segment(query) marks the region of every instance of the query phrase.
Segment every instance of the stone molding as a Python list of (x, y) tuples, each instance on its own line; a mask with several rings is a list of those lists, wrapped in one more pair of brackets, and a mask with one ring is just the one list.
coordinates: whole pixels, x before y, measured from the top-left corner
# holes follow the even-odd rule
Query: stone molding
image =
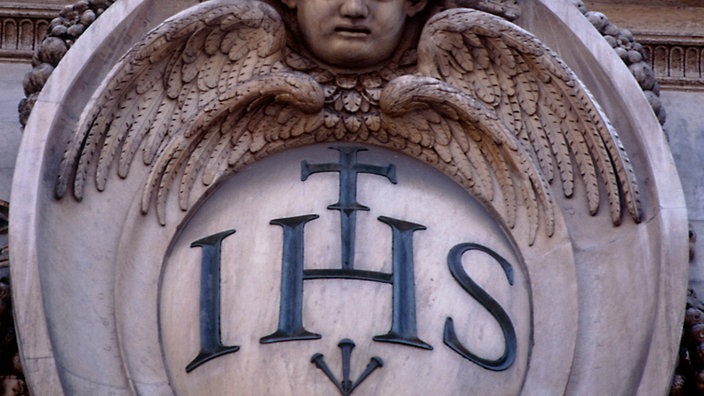
[(686, 38), (650, 35), (637, 36), (639, 41), (643, 44), (649, 62), (661, 87), (669, 89), (704, 90), (704, 38)]
[(662, 88), (674, 90), (704, 90), (704, 24), (701, 17), (703, 10), (701, 2), (681, 3), (673, 4), (663, 1), (637, 2), (618, 2), (602, 0), (584, 2), (590, 10), (602, 12), (612, 21), (622, 27), (627, 27), (638, 42), (642, 44), (647, 55), (646, 59), (651, 65)]
[(14, 3), (2, 3), (0, 7), (0, 62), (29, 62), (41, 41), (48, 31), (49, 23), (61, 10), (61, 6), (57, 5)]

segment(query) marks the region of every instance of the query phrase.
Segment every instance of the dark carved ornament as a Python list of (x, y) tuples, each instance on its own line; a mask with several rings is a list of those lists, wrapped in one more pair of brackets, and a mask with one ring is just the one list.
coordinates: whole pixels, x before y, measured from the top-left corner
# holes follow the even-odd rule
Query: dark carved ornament
[(352, 351), (355, 346), (354, 342), (349, 339), (342, 339), (338, 345), (341, 351), (343, 371), (343, 379), (340, 381), (332, 372), (325, 361), (324, 357), (321, 353), (317, 353), (311, 357), (311, 362), (318, 368), (332, 381), (343, 396), (351, 395), (355, 388), (361, 383), (376, 369), (383, 367), (383, 360), (376, 356), (372, 357), (364, 370), (355, 381), (351, 381), (349, 377), (350, 373), (350, 362)]
[[(9, 254), (8, 247), (0, 241), (0, 392), (4, 395), (29, 395), (24, 379), (22, 365), (19, 354), (12, 312), (9, 265)], [(8, 228), (9, 204), (0, 200), (0, 237), (7, 237)]]
[(680, 396), (700, 394), (704, 393), (704, 306), (691, 289), (687, 302), (683, 332), (680, 348), (679, 358), (674, 376), (670, 396)]
[[(679, 356), (672, 382), (670, 392), (670, 396), (684, 396), (704, 393), (704, 305), (697, 297), (694, 291), (689, 289), (686, 306), (685, 317), (679, 349)], [(697, 236), (690, 224), (689, 229), (689, 258), (691, 263), (695, 256), (695, 245)]]

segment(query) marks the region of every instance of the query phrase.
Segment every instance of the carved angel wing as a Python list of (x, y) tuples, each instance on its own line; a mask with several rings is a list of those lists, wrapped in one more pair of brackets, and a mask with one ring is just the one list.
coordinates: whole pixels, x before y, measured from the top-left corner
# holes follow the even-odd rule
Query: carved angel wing
[[(280, 16), (269, 6), (257, 0), (212, 0), (187, 10), (158, 27), (123, 57), (102, 86), (94, 106), (83, 113), (62, 161), (55, 192), (61, 198), (73, 182), (73, 194), (78, 199), (82, 199), (86, 181), (94, 170), (97, 190), (104, 190), (114, 162), (120, 177), (126, 178), (132, 164), (141, 149), (143, 163), (151, 168), (143, 190), (142, 209), (145, 214), (155, 198), (159, 220), (164, 223), (164, 208), (169, 190), (180, 175), (179, 202), (184, 211), (189, 205), (189, 193), (199, 175), (204, 185), (210, 185), (241, 162), (251, 161), (250, 155), (264, 146), (263, 140), (276, 140), (279, 136), (265, 135), (260, 130), (277, 123), (274, 133), (302, 133), (316, 129), (322, 122), (323, 92), (319, 85), (307, 75), (291, 71), (283, 62), (286, 34)], [(273, 112), (275, 117), (262, 117)]]
[[(383, 126), (391, 139), (398, 137), (410, 145), (417, 145), (418, 157), (428, 162), (435, 163), (449, 175), (453, 176), (480, 200), (491, 207), (497, 208), (509, 227), (515, 226), (518, 202), (522, 201), (529, 219), (530, 243), (534, 242), (540, 221), (539, 213), (544, 213), (543, 222), (547, 235), (552, 236), (554, 229), (553, 201), (549, 191), (549, 185), (536, 164), (510, 129), (506, 127), (492, 109), (452, 85), (431, 77), (417, 76), (403, 76), (391, 81), (382, 94), (380, 101)], [(495, 187), (499, 189), (502, 197), (502, 205), (491, 205), (495, 198)]]
[[(603, 182), (613, 223), (618, 224), (621, 220), (622, 200), (635, 221), (640, 221), (641, 212), (635, 176), (626, 153), (616, 133), (599, 108), (576, 77), (558, 57), (535, 37), (507, 21), (479, 11), (464, 9), (454, 9), (437, 14), (426, 24), (418, 49), (418, 65), (420, 74), (442, 81), (489, 109), (486, 116), (491, 118), (495, 114), (503, 125), (513, 134), (520, 150), (530, 153), (530, 159), (520, 157), (521, 165), (537, 163), (537, 170), (549, 183), (559, 178), (564, 196), (573, 196), (575, 179), (574, 168), (578, 171), (584, 184), (590, 213), (596, 215), (600, 202), (599, 178)], [(486, 146), (478, 146), (472, 153), (472, 145), (460, 144), (461, 152), (455, 153), (471, 162), (480, 161), (474, 157), (478, 155), (485, 161), (494, 161)], [(447, 150), (461, 140), (447, 142), (436, 142), (436, 151)], [(529, 173), (532, 167), (522, 169), (533, 184), (541, 182), (539, 176)], [(496, 174), (501, 186), (510, 181), (503, 174)], [(501, 145), (512, 141), (506, 136), (502, 136)], [(485, 192), (487, 199), (492, 199), (491, 192)], [(460, 118), (459, 124), (467, 122)]]

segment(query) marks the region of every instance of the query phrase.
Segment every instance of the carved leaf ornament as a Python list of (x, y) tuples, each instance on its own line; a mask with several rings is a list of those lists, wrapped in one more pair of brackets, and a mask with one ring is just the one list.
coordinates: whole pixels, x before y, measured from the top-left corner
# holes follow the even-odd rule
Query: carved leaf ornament
[[(641, 218), (636, 180), (623, 146), (599, 108), (567, 66), (537, 39), (512, 23), (483, 12), (469, 9), (451, 9), (438, 13), (428, 20), (421, 35), (411, 73), (398, 73), (386, 79), (367, 75), (363, 80), (376, 82), (360, 93), (353, 88), (358, 83), (347, 75), (305, 73), (299, 63), (312, 63), (296, 52), (280, 15), (270, 6), (258, 0), (214, 0), (194, 6), (159, 26), (124, 56), (106, 80), (92, 106), (83, 113), (62, 160), (55, 191), (56, 197), (63, 197), (70, 188), (77, 199), (82, 199), (88, 180), (94, 178), (97, 189), (103, 191), (112, 171), (125, 179), (134, 161), (139, 156), (150, 171), (144, 183), (141, 207), (145, 215), (154, 205), (159, 221), (164, 225), (167, 199), (175, 189), (181, 209), (189, 209), (191, 191), (197, 180), (210, 187), (249, 163), (284, 149), (324, 141), (362, 142), (392, 148), (425, 161), (453, 178), (488, 207), (493, 207), (511, 228), (523, 209), (530, 223), (530, 241), (534, 241), (539, 225), (549, 237), (554, 231), (554, 205), (549, 184), (559, 182), (566, 198), (574, 195), (576, 179), (582, 179), (589, 212), (594, 216), (599, 208), (601, 191), (605, 192), (613, 224), (620, 223), (624, 206), (636, 222)], [(399, 70), (398, 64), (390, 64), (379, 72), (379, 76), (390, 69)]]

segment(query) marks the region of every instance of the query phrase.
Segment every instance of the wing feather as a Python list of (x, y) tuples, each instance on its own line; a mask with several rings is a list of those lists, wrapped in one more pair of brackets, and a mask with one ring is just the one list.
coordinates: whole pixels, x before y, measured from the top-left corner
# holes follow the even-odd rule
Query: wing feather
[[(125, 137), (124, 131), (129, 131), (132, 127), (136, 117), (135, 113), (139, 111), (136, 91), (131, 91), (127, 96), (118, 110), (117, 114), (113, 119), (103, 139), (103, 143), (100, 152), (100, 158), (96, 175), (96, 182), (99, 190), (103, 191), (105, 187), (105, 182), (107, 178), (106, 171), (109, 167)], [(106, 158), (109, 164), (102, 163), (102, 158)]]
[(483, 133), (479, 130), (474, 128), (470, 125), (466, 125), (464, 128), (472, 140), (472, 144), (470, 145), (470, 149), (466, 154), (476, 171), (477, 180), (480, 184), (483, 191), (489, 201), (493, 201), (494, 197), (494, 186), (493, 179), (487, 159), (485, 155), (486, 151), (481, 148), (485, 146), (494, 146), (493, 142), (484, 142)]
[(189, 203), (190, 193), (195, 183), (200, 172), (207, 162), (211, 153), (214, 151), (222, 137), (221, 131), (218, 125), (210, 129), (199, 142), (189, 157), (185, 166), (183, 172), (178, 193), (180, 208), (185, 211), (189, 208)]
[[(154, 120), (148, 133), (145, 137), (146, 143), (143, 150), (143, 161), (145, 165), (151, 165), (154, 161), (156, 156), (160, 150), (162, 144), (170, 133), (176, 129), (177, 120), (181, 118), (178, 115), (179, 110), (168, 101), (164, 100), (159, 106)], [(133, 161), (129, 159), (130, 164)]]
[(181, 96), (181, 92), (183, 87), (182, 70), (182, 59), (178, 56), (175, 55), (171, 57), (170, 62), (166, 66), (167, 77), (165, 82), (167, 95), (170, 99), (175, 100)]
[[(159, 103), (163, 101), (165, 94), (163, 90), (151, 90), (141, 103), (137, 110), (137, 114), (126, 136), (118, 162), (118, 175), (123, 178), (127, 177), (130, 165), (145, 137), (152, 128), (153, 124), (159, 119), (156, 113), (159, 111)], [(107, 172), (112, 161), (105, 152), (106, 146), (104, 146), (101, 155), (102, 159), (98, 167), (98, 173), (105, 173), (99, 179), (107, 180)]]
[[(203, 171), (202, 182), (205, 186), (211, 185), (217, 179), (220, 169), (224, 168), (223, 164), (227, 162), (227, 156), (231, 151), (227, 150), (231, 147), (230, 141), (234, 137), (223, 133), (221, 129), (221, 136), (215, 148), (211, 152)], [(237, 139), (233, 145), (233, 146), (237, 146)], [(222, 124), (220, 128), (224, 128)], [(239, 138), (241, 135), (238, 135), (238, 140)]]
[(220, 56), (210, 56), (204, 64), (204, 73), (200, 73), (198, 77), (198, 88), (204, 92), (209, 92), (218, 93), (216, 89), (221, 76), (218, 74), (223, 71), (227, 58)]
[(534, 150), (543, 173), (548, 181), (552, 181), (554, 176), (554, 165), (553, 158), (551, 154), (550, 144), (542, 120), (536, 113), (532, 115), (524, 115), (523, 121), (526, 129), (525, 129)]
[(515, 81), (516, 95), (516, 99), (522, 111), (528, 116), (533, 116), (536, 114), (540, 96), (540, 90), (536, 78), (526, 71), (518, 74), (511, 79)]
[[(574, 191), (574, 172), (570, 155), (569, 146), (564, 135), (553, 135), (549, 141), (550, 147), (554, 160), (555, 165), (560, 176), (563, 192), (566, 197), (571, 197)], [(545, 130), (562, 130), (561, 119), (553, 114), (550, 108), (545, 107), (541, 111), (541, 119), (545, 125)], [(549, 182), (553, 179), (549, 177)]]
[(490, 145), (481, 145), (482, 154), (486, 159), (493, 172), (503, 199), (503, 204), (505, 208), (506, 218), (509, 227), (515, 227), (516, 221), (517, 205), (516, 188), (507, 162), (499, 149), (496, 145)]
[(498, 108), (498, 115), (503, 123), (512, 130), (519, 131), (518, 136), (521, 137), (520, 132), (522, 128), (522, 113), (520, 107), (517, 102), (507, 95), (503, 95), (501, 104)]

